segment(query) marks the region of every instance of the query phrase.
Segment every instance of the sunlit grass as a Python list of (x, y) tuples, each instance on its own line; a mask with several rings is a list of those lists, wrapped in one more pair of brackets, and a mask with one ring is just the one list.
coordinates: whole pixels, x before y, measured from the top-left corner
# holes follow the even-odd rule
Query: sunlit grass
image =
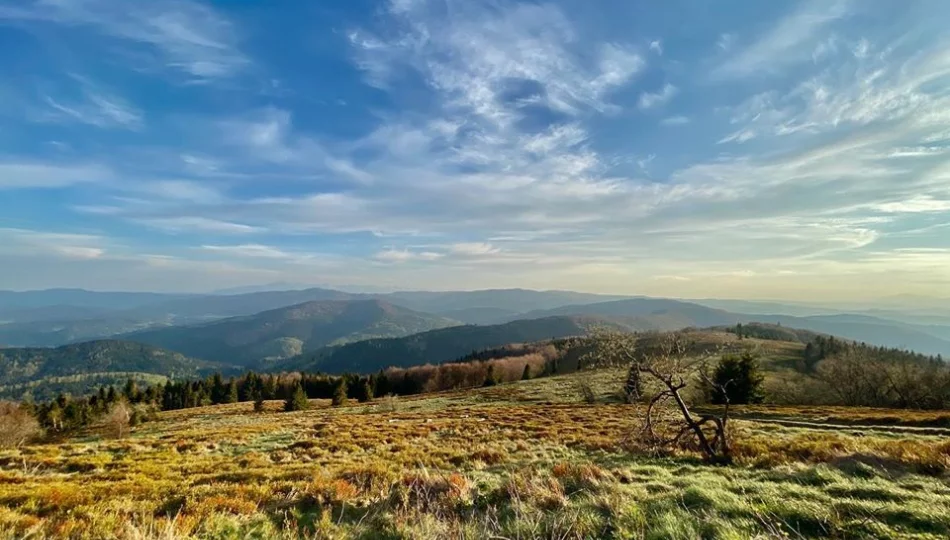
[(833, 419), (862, 419), (873, 425), (891, 416), (908, 425), (932, 420), (938, 413), (827, 408), (756, 407), (738, 410), (746, 418), (801, 418), (815, 425), (783, 425), (745, 420), (734, 421), (737, 466), (726, 468), (705, 466), (689, 451), (660, 459), (621, 449), (618, 444), (632, 428), (632, 407), (617, 402), (618, 371), (584, 374), (597, 391), (597, 404), (580, 403), (575, 376), (555, 377), (488, 388), (330, 408), (328, 401), (314, 401), (312, 410), (282, 414), (279, 402), (268, 403), (265, 413), (254, 413), (250, 402), (165, 413), (119, 440), (91, 437), (0, 452), (0, 537), (242, 538), (281, 537), (485, 538), (492, 535), (509, 538), (714, 538), (787, 537), (942, 538), (950, 535), (950, 444), (945, 437), (924, 433), (892, 433), (871, 427), (823, 425)]

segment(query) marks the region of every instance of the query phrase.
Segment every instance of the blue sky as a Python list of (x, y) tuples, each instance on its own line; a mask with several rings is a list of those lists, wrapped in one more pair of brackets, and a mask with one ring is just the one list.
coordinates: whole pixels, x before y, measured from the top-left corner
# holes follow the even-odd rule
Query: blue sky
[(0, 289), (76, 286), (98, 289), (199, 291), (278, 281), (407, 289), (546, 288), (670, 296), (796, 299), (867, 299), (897, 294), (950, 296), (950, 34), (945, 30), (950, 4), (941, 0), (910, 2), (835, 1), (599, 2), (566, 1), (550, 3), (410, 0), (297, 2), (230, 1), (0, 0), (0, 280)]

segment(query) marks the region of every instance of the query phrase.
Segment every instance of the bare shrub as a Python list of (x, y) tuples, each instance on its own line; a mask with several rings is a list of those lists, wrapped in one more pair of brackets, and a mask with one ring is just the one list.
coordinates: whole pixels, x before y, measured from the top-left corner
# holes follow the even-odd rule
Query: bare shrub
[(39, 423), (33, 415), (21, 405), (8, 401), (0, 401), (0, 448), (16, 448), (38, 436), (42, 433)]
[(589, 378), (581, 374), (575, 381), (575, 387), (581, 400), (586, 403), (593, 404), (597, 402), (597, 396)]
[(108, 432), (119, 438), (126, 436), (129, 432), (133, 411), (130, 405), (124, 401), (117, 401), (103, 418), (104, 425)]
[(398, 398), (390, 393), (379, 401), (383, 410), (387, 412), (397, 412), (399, 407)]

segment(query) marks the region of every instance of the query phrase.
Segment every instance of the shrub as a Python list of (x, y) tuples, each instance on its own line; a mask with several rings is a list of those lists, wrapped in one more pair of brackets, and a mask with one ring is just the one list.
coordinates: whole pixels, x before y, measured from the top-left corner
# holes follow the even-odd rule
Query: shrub
[(17, 447), (40, 435), (42, 430), (37, 420), (24, 406), (8, 401), (0, 401), (0, 448)]

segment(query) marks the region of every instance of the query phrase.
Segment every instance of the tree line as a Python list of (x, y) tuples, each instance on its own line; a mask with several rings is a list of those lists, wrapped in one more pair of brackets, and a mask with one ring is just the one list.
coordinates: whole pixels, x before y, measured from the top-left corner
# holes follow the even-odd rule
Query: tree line
[(266, 401), (282, 400), (285, 412), (306, 409), (311, 399), (329, 399), (334, 407), (352, 400), (365, 403), (379, 396), (395, 395), (403, 396), (457, 389), (486, 386), (555, 374), (563, 371), (558, 360), (574, 342), (561, 340), (556, 344), (530, 344), (520, 347), (491, 349), (483, 352), (474, 352), (469, 360), (403, 368), (391, 368), (368, 375), (349, 374), (335, 375), (299, 372), (272, 374), (249, 371), (243, 375), (227, 378), (218, 373), (205, 378), (143, 385), (130, 378), (122, 387), (104, 386), (91, 396), (75, 397), (62, 393), (49, 401), (37, 403), (25, 402), (19, 407), (34, 417), (42, 428), (49, 433), (63, 433), (77, 430), (101, 420), (120, 403), (128, 407), (128, 423), (133, 426), (149, 419), (157, 412), (231, 403), (253, 402), (255, 410), (262, 411)]

